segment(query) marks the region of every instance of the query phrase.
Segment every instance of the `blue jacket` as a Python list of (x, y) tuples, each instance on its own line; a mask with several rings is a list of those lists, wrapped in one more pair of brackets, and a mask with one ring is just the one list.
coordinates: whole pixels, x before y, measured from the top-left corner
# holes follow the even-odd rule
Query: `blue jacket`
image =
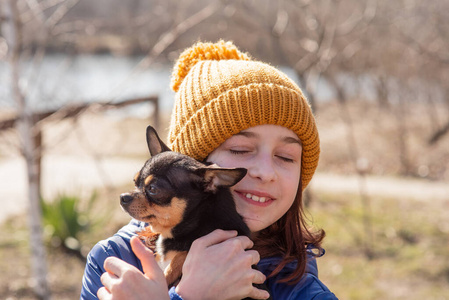
[[(115, 235), (106, 240), (101, 241), (93, 247), (88, 256), (82, 283), (82, 287), (80, 299), (85, 300), (98, 299), (96, 295), (99, 288), (103, 286), (100, 280), (100, 276), (105, 272), (103, 265), (106, 258), (110, 256), (118, 257), (142, 270), (140, 260), (136, 257), (131, 249), (130, 242), (131, 238), (146, 225), (133, 219), (129, 224), (120, 229)], [(289, 263), (277, 276), (268, 279), (266, 283), (271, 292), (272, 298), (276, 300), (280, 299), (323, 300), (330, 300), (337, 299), (318, 278), (317, 264), (314, 258), (310, 256), (308, 261), (306, 273), (298, 284), (294, 285), (289, 285), (285, 283), (277, 283), (276, 281), (285, 276), (294, 270), (296, 262)], [(275, 268), (280, 259), (279, 257), (262, 258), (258, 265), (260, 271), (267, 275)], [(169, 292), (171, 300), (181, 299), (172, 288)]]

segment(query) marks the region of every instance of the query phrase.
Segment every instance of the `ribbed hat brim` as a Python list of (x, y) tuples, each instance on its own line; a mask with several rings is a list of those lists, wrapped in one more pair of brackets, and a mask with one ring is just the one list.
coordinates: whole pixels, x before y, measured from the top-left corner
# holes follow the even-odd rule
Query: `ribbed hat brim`
[[(183, 107), (179, 102), (177, 108), (180, 112), (173, 111), (171, 129), (169, 137), (169, 146), (172, 150), (186, 154), (199, 160), (203, 160), (229, 137), (251, 127), (266, 124), (279, 125), (288, 128), (297, 134), (302, 142), (302, 172), (301, 176), (303, 189), (308, 185), (317, 167), (320, 151), (318, 131), (309, 104), (299, 89), (293, 88), (278, 84), (268, 83), (254, 83), (225, 90), (215, 98), (210, 100), (201, 107)], [(182, 110), (184, 114), (179, 114)]]

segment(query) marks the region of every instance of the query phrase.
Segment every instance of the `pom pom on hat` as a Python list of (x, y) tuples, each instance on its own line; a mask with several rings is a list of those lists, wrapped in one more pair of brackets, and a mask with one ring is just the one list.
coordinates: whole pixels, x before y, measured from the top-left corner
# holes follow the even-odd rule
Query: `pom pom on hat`
[(239, 51), (236, 46), (231, 43), (220, 40), (218, 43), (198, 43), (187, 49), (180, 55), (174, 67), (171, 80), (171, 87), (173, 91), (177, 92), (181, 83), (192, 67), (198, 62), (204, 60), (228, 60), (232, 59), (241, 60), (250, 60), (250, 56)]
[(206, 159), (208, 155), (230, 137), (250, 127), (267, 124), (283, 126), (295, 132), (301, 141), (303, 149), (302, 154), (301, 179), (303, 189), (307, 186), (313, 175), (318, 164), (320, 149), (318, 131), (310, 106), (299, 87), (287, 76), (275, 68), (265, 63), (251, 60), (249, 55), (241, 52), (230, 42), (220, 41), (216, 44), (208, 43), (198, 43), (183, 52), (176, 63), (172, 76), (172, 88), (176, 92), (175, 103), (171, 118), (168, 139), (168, 146), (174, 151), (182, 153), (200, 160)]

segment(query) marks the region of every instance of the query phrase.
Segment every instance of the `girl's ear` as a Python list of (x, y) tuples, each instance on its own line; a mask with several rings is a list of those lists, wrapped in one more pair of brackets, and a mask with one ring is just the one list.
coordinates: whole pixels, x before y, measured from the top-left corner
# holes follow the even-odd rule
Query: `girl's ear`
[(230, 187), (234, 185), (244, 178), (248, 170), (244, 168), (221, 168), (214, 164), (206, 167), (199, 170), (202, 174), (205, 184), (205, 191), (216, 193), (218, 187)]
[(146, 130), (147, 143), (150, 154), (152, 156), (156, 155), (162, 152), (169, 151), (171, 151), (162, 141), (159, 137), (156, 131), (152, 126), (148, 126)]

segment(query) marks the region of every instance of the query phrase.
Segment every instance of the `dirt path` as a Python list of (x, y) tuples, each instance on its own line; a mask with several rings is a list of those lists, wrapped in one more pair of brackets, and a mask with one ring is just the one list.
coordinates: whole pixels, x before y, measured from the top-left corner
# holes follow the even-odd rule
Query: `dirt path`
[[(44, 198), (50, 199), (62, 193), (66, 193), (72, 195), (89, 196), (93, 190), (101, 188), (105, 186), (119, 186), (131, 182), (134, 175), (142, 166), (142, 160), (138, 160), (114, 158), (110, 158), (97, 162), (93, 159), (88, 157), (64, 156), (51, 155), (44, 158), (42, 164), (42, 193)], [(1, 202), (0, 223), (9, 216), (22, 212), (28, 208), (26, 184), (26, 172), (24, 159), (19, 158), (4, 160), (0, 160), (0, 196)]]
[(346, 176), (334, 174), (318, 173), (313, 179), (311, 183), (311, 188), (329, 192), (339, 193), (343, 192), (359, 193), (361, 186), (365, 186), (365, 191), (370, 195), (376, 195), (385, 197), (404, 198), (412, 199), (425, 202), (430, 200), (449, 202), (449, 183), (441, 182), (434, 182), (423, 179), (416, 179), (389, 177), (367, 176), (364, 182), (357, 176)]
[[(51, 198), (62, 192), (81, 196), (90, 194), (94, 189), (106, 186), (118, 186), (129, 183), (142, 165), (142, 159), (108, 158), (98, 162), (89, 157), (66, 156), (50, 155), (43, 160), (43, 197)], [(442, 203), (449, 203), (449, 183), (433, 182), (423, 180), (368, 176), (366, 180), (366, 189), (369, 195), (375, 195), (393, 197), (405, 197), (415, 199), (419, 201), (442, 201)], [(11, 158), (7, 160), (0, 160), (0, 192), (1, 202), (0, 223), (9, 216), (19, 213), (27, 209), (25, 173), (25, 162), (20, 158)], [(310, 185), (310, 189), (339, 193), (358, 193), (360, 186), (359, 178), (355, 176), (344, 176), (335, 174), (317, 173)]]

